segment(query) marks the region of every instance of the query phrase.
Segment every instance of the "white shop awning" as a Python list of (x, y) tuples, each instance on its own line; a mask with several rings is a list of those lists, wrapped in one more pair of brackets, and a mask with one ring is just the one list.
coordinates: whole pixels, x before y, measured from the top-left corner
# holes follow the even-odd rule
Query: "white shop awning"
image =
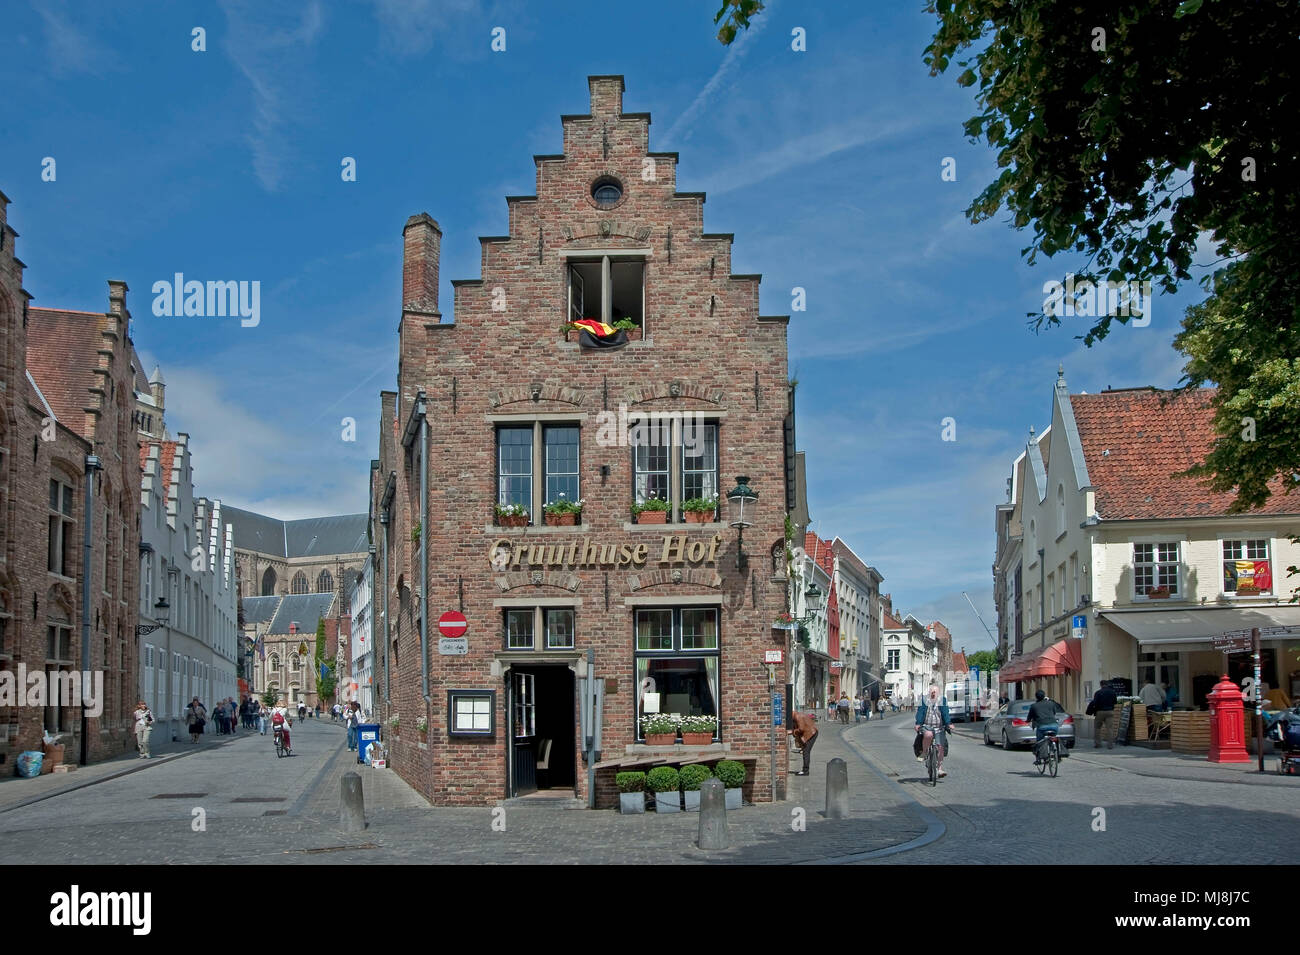
[(1300, 638), (1300, 605), (1232, 608), (1162, 608), (1154, 610), (1120, 611), (1102, 611), (1101, 616), (1130, 634), (1143, 646), (1159, 646), (1168, 649), (1209, 649), (1215, 638), (1226, 632), (1261, 628), (1263, 640)]

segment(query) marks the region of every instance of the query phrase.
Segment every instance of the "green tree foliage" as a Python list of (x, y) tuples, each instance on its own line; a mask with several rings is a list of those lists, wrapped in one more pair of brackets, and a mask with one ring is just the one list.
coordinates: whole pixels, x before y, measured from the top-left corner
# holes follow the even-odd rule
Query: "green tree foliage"
[(978, 667), (981, 673), (990, 672), (999, 668), (1000, 662), (997, 651), (992, 650), (982, 650), (966, 654), (967, 663), (972, 667)]
[[(315, 673), (317, 689), (317, 698), (323, 706), (333, 701), (337, 684), (336, 665), (334, 660), (325, 660), (325, 627), (323, 617), (318, 623), (315, 639)], [(321, 667), (324, 663), (326, 667), (326, 676), (321, 676)]]
[[(1055, 0), (928, 0), (939, 26), (923, 57), (934, 76), (957, 64), (959, 85), (975, 87), (980, 112), (965, 123), (965, 133), (994, 147), (1001, 172), (965, 210), (973, 223), (990, 218), (1005, 208), (1016, 228), (1032, 230), (1026, 261), (1064, 253), (1083, 261), (1075, 282), (1146, 281), (1166, 293), (1191, 279), (1198, 240), (1211, 242), (1218, 260), (1194, 265), (1223, 266), (1201, 280), (1210, 298), (1188, 312), (1176, 345), (1187, 358), (1184, 387), (1218, 383), (1215, 404), (1218, 442), (1199, 472), (1221, 490), (1237, 489), (1236, 509), (1256, 508), (1270, 494), (1267, 482), (1278, 474), (1289, 491), (1300, 471), (1300, 364), (1300, 246), (1293, 234), (1300, 217), (1300, 123), (1300, 3), (1290, 0), (1090, 0), (1086, 3)], [(1130, 317), (1100, 314), (1080, 337), (1090, 346)], [(1037, 329), (1062, 322), (1046, 308), (1030, 322)], [(1256, 440), (1242, 440), (1243, 417), (1254, 418)]]
[(741, 30), (748, 29), (751, 17), (763, 9), (764, 4), (758, 0), (725, 0), (715, 17), (715, 24), (721, 23), (717, 36), (722, 45), (730, 45)]
[(268, 688), (262, 694), (260, 699), (267, 707), (273, 707), (278, 701), (278, 691), (272, 690)]

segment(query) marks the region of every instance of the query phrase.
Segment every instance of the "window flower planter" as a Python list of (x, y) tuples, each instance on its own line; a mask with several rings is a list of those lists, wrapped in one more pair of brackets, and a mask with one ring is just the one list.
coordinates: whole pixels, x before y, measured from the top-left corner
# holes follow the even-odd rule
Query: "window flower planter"
[(636, 515), (636, 523), (641, 524), (667, 524), (667, 511), (659, 511), (645, 510)]
[(713, 734), (709, 732), (689, 733), (683, 732), (682, 737), (683, 744), (700, 746), (711, 745), (713, 742)]
[(708, 512), (694, 511), (685, 511), (685, 519), (687, 523), (695, 523), (702, 524), (712, 522), (714, 515)]
[(658, 746), (675, 745), (677, 738), (677, 733), (662, 733), (658, 734), (646, 734), (645, 741), (647, 745)]
[(501, 515), (498, 519), (499, 525), (503, 527), (525, 527), (528, 523), (528, 515), (525, 514), (521, 515)]
[(545, 523), (549, 526), (572, 526), (576, 525), (580, 512), (570, 512), (561, 513), (545, 513)]

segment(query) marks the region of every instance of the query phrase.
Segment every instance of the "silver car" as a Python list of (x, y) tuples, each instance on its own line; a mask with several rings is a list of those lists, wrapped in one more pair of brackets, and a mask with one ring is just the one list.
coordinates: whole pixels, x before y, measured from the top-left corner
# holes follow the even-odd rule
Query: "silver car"
[[(1026, 718), (1033, 701), (1027, 699), (1013, 701), (1000, 707), (997, 712), (984, 725), (984, 743), (991, 746), (1000, 743), (1005, 750), (1015, 747), (1031, 747), (1036, 740), (1036, 732)], [(1075, 746), (1075, 729), (1072, 718), (1059, 703), (1055, 705), (1061, 717), (1056, 736), (1068, 749)]]

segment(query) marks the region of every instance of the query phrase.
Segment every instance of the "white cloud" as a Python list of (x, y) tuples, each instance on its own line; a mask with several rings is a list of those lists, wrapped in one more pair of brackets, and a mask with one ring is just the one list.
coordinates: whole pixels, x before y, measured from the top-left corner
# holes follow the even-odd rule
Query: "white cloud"
[(296, 116), (303, 112), (310, 95), (307, 80), (308, 66), (305, 55), (322, 33), (324, 26), (322, 7), (318, 2), (310, 2), (294, 20), (289, 20), (275, 8), (238, 0), (222, 0), (221, 6), (226, 15), (229, 29), (224, 47), (231, 59), (252, 86), (254, 111), (252, 122), (253, 132), (246, 137), (252, 150), (255, 175), (266, 190), (275, 192), (285, 175), (290, 159), (289, 134)]
[[(33, 8), (43, 19), (50, 67), (55, 74), (85, 72), (98, 75), (113, 69), (120, 69), (104, 46), (102, 36), (96, 37), (80, 31), (66, 14), (64, 5), (54, 0), (41, 0), (32, 4)], [(80, 12), (75, 19), (84, 23), (84, 18)]]
[[(443, 37), (454, 19), (480, 15), (479, 0), (373, 0), (377, 19), (381, 27), (383, 44), (386, 49), (402, 57), (419, 55), (428, 52), (437, 40)], [(488, 44), (488, 34), (484, 33), (483, 41), (485, 50)], [(450, 48), (450, 44), (443, 43), (439, 50)]]

